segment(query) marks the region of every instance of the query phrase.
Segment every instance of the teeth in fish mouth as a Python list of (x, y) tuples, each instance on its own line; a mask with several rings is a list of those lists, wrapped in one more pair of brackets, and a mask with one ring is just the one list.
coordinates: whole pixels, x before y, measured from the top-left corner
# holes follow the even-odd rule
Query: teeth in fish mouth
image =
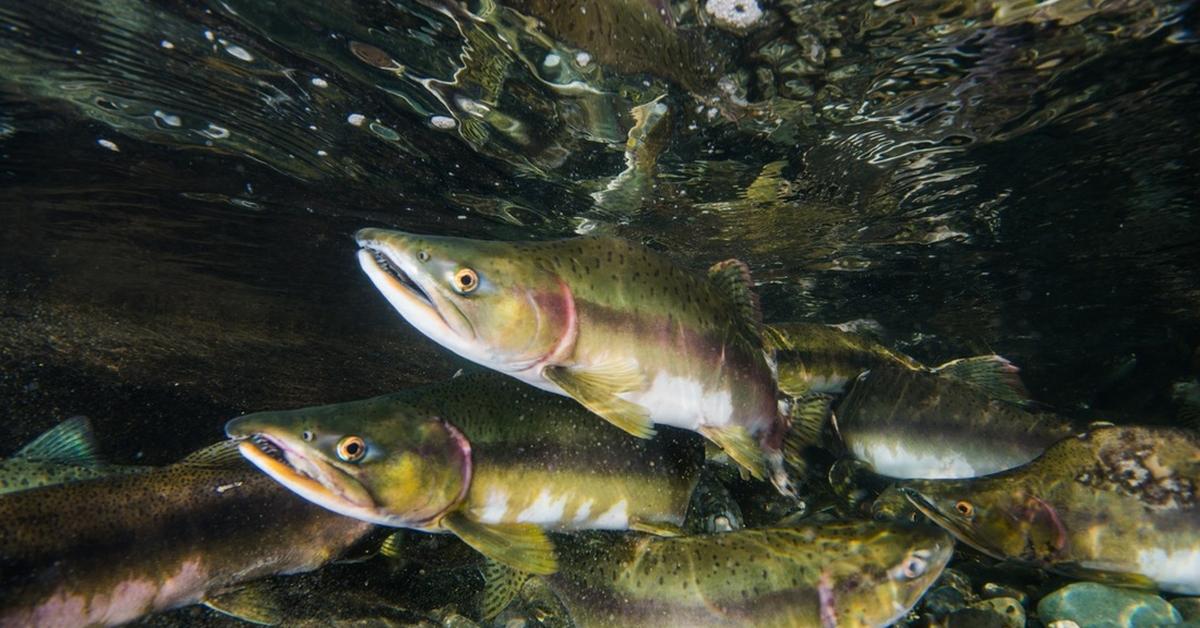
[(422, 299), (432, 307), (433, 303), (425, 291), (402, 270), (400, 269), (398, 264), (393, 263), (385, 253), (377, 249), (370, 249), (370, 251), (375, 261), (381, 269), (393, 276), (406, 288), (415, 295)]
[(264, 453), (275, 460), (286, 463), (286, 458), (282, 450), (268, 439), (260, 435), (250, 436), (250, 440)]

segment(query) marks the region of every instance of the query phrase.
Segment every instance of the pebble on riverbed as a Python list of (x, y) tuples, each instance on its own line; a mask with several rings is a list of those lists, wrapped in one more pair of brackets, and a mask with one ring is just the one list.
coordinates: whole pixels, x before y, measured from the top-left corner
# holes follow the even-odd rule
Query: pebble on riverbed
[(1081, 626), (1113, 628), (1126, 627), (1135, 628), (1176, 624), (1181, 622), (1181, 613), (1163, 598), (1150, 593), (1112, 587), (1090, 582), (1081, 582), (1066, 586), (1044, 597), (1038, 604), (1037, 611), (1042, 622), (1049, 625), (1057, 621), (1070, 620)]

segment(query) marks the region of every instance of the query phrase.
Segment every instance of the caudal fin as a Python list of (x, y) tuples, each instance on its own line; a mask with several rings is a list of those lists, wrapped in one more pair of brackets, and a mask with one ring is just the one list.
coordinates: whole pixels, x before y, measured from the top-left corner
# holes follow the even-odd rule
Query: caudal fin
[(815, 394), (791, 400), (789, 413), (790, 424), (783, 440), (783, 465), (788, 475), (792, 477), (794, 482), (805, 483), (812, 475), (812, 460), (814, 451), (826, 448), (826, 432), (832, 412), (833, 397), (829, 395)]
[(1019, 375), (1020, 369), (1010, 361), (998, 355), (994, 354), (957, 359), (947, 362), (932, 370), (938, 375), (964, 382), (982, 390), (991, 398), (1021, 405), (1027, 405), (1030, 401), (1029, 394)]

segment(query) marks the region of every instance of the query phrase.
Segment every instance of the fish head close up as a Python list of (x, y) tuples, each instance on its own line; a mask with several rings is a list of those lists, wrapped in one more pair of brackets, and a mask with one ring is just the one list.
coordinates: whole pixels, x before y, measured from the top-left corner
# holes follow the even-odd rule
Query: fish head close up
[(927, 525), (907, 525), (889, 524), (878, 528), (864, 539), (860, 548), (864, 553), (864, 577), (877, 579), (872, 586), (857, 590), (859, 595), (851, 595), (846, 607), (838, 612), (839, 618), (869, 615), (877, 615), (872, 622), (881, 625), (889, 624), (908, 613), (942, 572), (953, 555), (955, 542), (952, 536), (939, 528)]
[(1066, 546), (1067, 534), (1061, 516), (1054, 506), (1029, 493), (1018, 484), (1007, 482), (1000, 475), (970, 480), (931, 480), (907, 482), (899, 489), (919, 511), (964, 542), (997, 559), (1037, 560), (1060, 551)]
[(231, 420), (225, 425), (228, 437), (241, 440), (240, 451), (250, 462), (288, 488), (312, 502), (344, 515), (377, 524), (400, 527), (423, 528), (433, 525), (464, 498), (471, 480), (472, 466), (470, 444), (460, 431), (448, 422), (386, 396), (360, 401), (292, 410), (254, 413)]
[(531, 244), (421, 235), (382, 229), (362, 229), (356, 233), (360, 266), (396, 310), (414, 327), (446, 348), (470, 360), (502, 372), (520, 372), (544, 362), (573, 341), (575, 321), (574, 302), (570, 288), (553, 269), (552, 258), (536, 253), (537, 245)]

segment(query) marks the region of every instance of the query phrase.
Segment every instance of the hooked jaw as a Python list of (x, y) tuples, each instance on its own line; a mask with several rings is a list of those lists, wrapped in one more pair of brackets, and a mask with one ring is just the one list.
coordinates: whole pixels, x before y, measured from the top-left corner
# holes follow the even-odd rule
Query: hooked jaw
[(360, 248), (357, 255), (360, 266), (375, 286), (406, 320), (424, 334), (457, 353), (466, 355), (475, 336), (474, 329), (454, 304), (439, 293), (428, 273), (420, 267), (415, 259), (416, 252), (409, 249), (409, 242), (398, 232), (362, 228), (354, 235)]
[(278, 482), (307, 500), (334, 512), (361, 520), (388, 525), (396, 525), (388, 516), (380, 513), (371, 495), (355, 478), (327, 462), (304, 442), (262, 426), (254, 426), (243, 418), (229, 421), (226, 427), (227, 436), (239, 441), (239, 452), (250, 462)]
[(998, 559), (1004, 559), (1002, 555), (988, 545), (978, 542), (973, 530), (967, 525), (946, 514), (930, 499), (924, 495), (919, 490), (909, 487), (899, 487), (898, 490), (921, 512), (940, 527), (948, 531), (961, 541), (988, 555)]

